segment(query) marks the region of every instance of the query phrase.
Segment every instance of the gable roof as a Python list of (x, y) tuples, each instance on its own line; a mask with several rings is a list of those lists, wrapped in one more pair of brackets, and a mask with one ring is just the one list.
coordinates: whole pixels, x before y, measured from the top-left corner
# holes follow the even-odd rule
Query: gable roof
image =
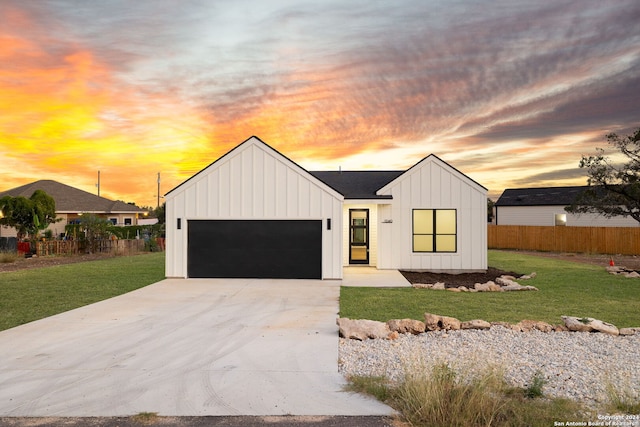
[(166, 193), (164, 197), (167, 197), (186, 184), (195, 180), (201, 175), (214, 166), (223, 162), (227, 159), (231, 158), (237, 154), (252, 147), (257, 147), (265, 152), (270, 153), (281, 160), (289, 167), (295, 170), (300, 174), (332, 194), (333, 197), (343, 199), (343, 195), (337, 190), (315, 176), (292, 160), (287, 157), (266, 143), (256, 136), (252, 136), (241, 143), (190, 177)]
[(404, 171), (311, 171), (310, 173), (344, 195), (345, 199), (390, 199), (391, 195), (376, 195), (377, 190), (378, 190), (404, 173)]
[(456, 168), (452, 166), (448, 163), (444, 161), (434, 154), (430, 154), (419, 161), (401, 174), (395, 179), (385, 185), (379, 189), (377, 193), (381, 193), (385, 192), (389, 190), (390, 186), (394, 181), (403, 179), (404, 177), (409, 175), (421, 167), (424, 163), (430, 162), (434, 162), (439, 164), (443, 167), (451, 171), (457, 175), (461, 178), (474, 186), (476, 186), (486, 192), (488, 189), (463, 173)]
[(168, 196), (203, 173), (216, 164), (251, 145), (261, 146), (275, 153), (295, 168), (327, 187), (338, 195), (342, 196), (346, 199), (392, 199), (392, 195), (380, 194), (381, 190), (397, 179), (410, 172), (426, 161), (435, 161), (446, 167), (463, 178), (486, 191), (486, 188), (433, 154), (424, 158), (407, 170), (341, 171), (308, 171), (266, 143), (256, 136), (252, 136), (166, 193), (164, 196)]
[(567, 186), (563, 187), (552, 187), (530, 188), (506, 189), (496, 202), (494, 206), (546, 206), (559, 205), (566, 206), (571, 205), (577, 196), (590, 187), (587, 186)]
[(25, 185), (1, 192), (0, 197), (8, 196), (15, 197), (23, 197), (30, 198), (36, 190), (41, 190), (45, 192), (55, 200), (56, 212), (63, 213), (78, 213), (82, 212), (101, 213), (142, 213), (144, 210), (121, 201), (113, 201), (67, 185), (51, 180), (40, 180)]

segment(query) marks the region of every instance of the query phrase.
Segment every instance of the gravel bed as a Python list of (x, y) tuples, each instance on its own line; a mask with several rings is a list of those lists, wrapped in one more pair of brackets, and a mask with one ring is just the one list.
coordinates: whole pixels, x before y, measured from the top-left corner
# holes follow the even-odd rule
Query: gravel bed
[(526, 387), (538, 370), (547, 381), (543, 389), (545, 395), (568, 398), (584, 402), (606, 402), (606, 385), (611, 384), (621, 392), (630, 392), (640, 399), (640, 334), (617, 337), (600, 333), (558, 332), (546, 333), (535, 331), (524, 333), (494, 325), (490, 330), (483, 331), (475, 330), (430, 332), (418, 335), (402, 335), (396, 340), (371, 340), (363, 341), (340, 339), (339, 350), (339, 371), (346, 376), (385, 376), (393, 380), (401, 379), (407, 369), (427, 369), (434, 364), (445, 362), (458, 371), (472, 373), (487, 367), (494, 367), (504, 371), (506, 381), (513, 386)]

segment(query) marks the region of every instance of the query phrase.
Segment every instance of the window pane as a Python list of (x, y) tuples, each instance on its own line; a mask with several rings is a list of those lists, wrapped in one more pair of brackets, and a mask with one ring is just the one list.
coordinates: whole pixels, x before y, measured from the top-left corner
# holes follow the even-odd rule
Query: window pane
[(433, 235), (414, 235), (413, 248), (413, 252), (433, 252)]
[(436, 238), (436, 251), (441, 252), (456, 252), (456, 235), (437, 235)]
[(353, 229), (352, 230), (352, 243), (360, 243), (362, 244), (366, 243), (366, 236), (365, 229), (363, 228), (355, 228)]
[(413, 218), (414, 234), (433, 234), (433, 210), (413, 210)]
[(456, 210), (436, 210), (436, 234), (456, 234)]
[(352, 210), (351, 212), (350, 210), (352, 224), (350, 225), (361, 226), (365, 226), (366, 224), (367, 212), (365, 211), (358, 211)]

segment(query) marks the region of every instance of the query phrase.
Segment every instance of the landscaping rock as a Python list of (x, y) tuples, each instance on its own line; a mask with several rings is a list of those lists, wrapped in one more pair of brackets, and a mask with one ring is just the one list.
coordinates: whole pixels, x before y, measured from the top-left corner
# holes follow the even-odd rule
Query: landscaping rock
[(519, 284), (510, 278), (513, 276), (503, 276), (496, 278), (495, 282), (499, 285), (503, 286), (518, 285), (520, 285)]
[(503, 291), (503, 287), (493, 282), (490, 282), (489, 285), (489, 289), (487, 289), (491, 292), (501, 292)]
[(413, 286), (411, 287), (418, 288), (431, 289), (433, 288), (433, 284), (432, 284), (415, 283), (411, 285)]
[(553, 326), (545, 322), (532, 320), (523, 320), (515, 325), (514, 329), (519, 330), (523, 332), (529, 332), (533, 330), (537, 330), (543, 332), (549, 332), (553, 331)]
[(619, 335), (619, 331), (618, 328), (611, 324), (592, 318), (581, 318), (570, 316), (562, 316), (565, 325), (570, 331), (579, 332), (600, 332), (612, 335)]
[(350, 339), (364, 340), (369, 339), (388, 339), (391, 331), (386, 323), (377, 321), (362, 319), (353, 320), (348, 318), (339, 318), (337, 321), (340, 336)]
[(448, 330), (458, 330), (461, 328), (461, 324), (460, 320), (451, 317), (435, 315), (436, 314), (425, 313), (425, 328), (427, 331)]
[(537, 273), (535, 272), (530, 273), (532, 274), (527, 275), (523, 275), (518, 278), (518, 280), (528, 280), (536, 277), (537, 275)]
[(555, 324), (557, 325), (553, 325), (553, 331), (556, 332), (569, 332), (569, 329), (563, 324)]
[(392, 319), (387, 322), (388, 327), (392, 332), (396, 332), (404, 334), (409, 333), (416, 335), (425, 332), (425, 323), (414, 319)]
[(624, 336), (630, 336), (635, 335), (635, 334), (640, 332), (640, 328), (622, 328), (620, 329), (619, 330), (619, 335)]
[(580, 318), (569, 316), (561, 316), (562, 319), (565, 325), (570, 331), (575, 332), (592, 332), (593, 328), (589, 325), (590, 321), (589, 318)]
[(621, 266), (608, 266), (610, 267), (606, 267), (606, 269), (610, 274), (619, 275), (629, 278), (640, 278), (640, 273), (637, 271)]
[(474, 289), (479, 292), (484, 292), (489, 291), (489, 286), (492, 284), (496, 285), (495, 284), (493, 281), (488, 281), (490, 282), (482, 283), (478, 283), (474, 284)]
[(533, 286), (523, 286), (517, 283), (512, 285), (507, 286), (503, 286), (502, 289), (504, 291), (538, 291), (538, 288), (537, 288)]
[(466, 321), (461, 323), (461, 329), (466, 330), (466, 329), (470, 329), (485, 330), (490, 329), (491, 325), (490, 323), (484, 320), (478, 319), (473, 319), (475, 320)]
[(491, 327), (497, 326), (498, 327), (502, 327), (508, 329), (514, 329), (514, 325), (510, 324), (511, 323), (498, 321), (496, 322), (492, 322), (490, 323)]
[[(488, 281), (484, 283), (475, 283), (472, 289), (462, 285), (461, 286), (451, 285), (449, 287), (443, 282), (439, 282), (432, 284), (412, 283), (413, 288), (427, 288), (437, 290), (447, 290), (453, 292), (494, 292), (530, 290), (537, 291), (538, 289), (532, 286), (523, 286), (516, 282), (514, 276), (504, 275), (496, 278), (496, 281)], [(535, 276), (526, 276), (530, 278)]]
[(516, 291), (533, 290), (537, 291), (538, 289), (532, 286), (523, 286), (516, 282), (512, 276), (502, 276), (496, 279), (497, 284), (501, 285), (503, 291)]

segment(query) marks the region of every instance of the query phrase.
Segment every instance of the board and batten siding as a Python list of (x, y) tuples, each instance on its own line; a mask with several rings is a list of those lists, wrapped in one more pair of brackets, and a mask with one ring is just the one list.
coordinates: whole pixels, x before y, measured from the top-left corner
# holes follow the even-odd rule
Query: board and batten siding
[[(378, 216), (379, 228), (378, 232), (379, 256), (378, 268), (391, 268), (411, 270), (450, 271), (478, 271), (487, 269), (487, 190), (432, 154), (380, 190), (377, 193), (394, 197), (390, 205), (380, 205)], [(412, 214), (413, 209), (455, 209), (457, 214), (457, 251), (453, 253), (414, 253), (412, 246), (413, 235)]]
[(496, 208), (496, 225), (516, 225), (539, 226), (555, 226), (555, 218), (556, 214), (566, 214), (567, 226), (594, 227), (637, 227), (640, 223), (629, 217), (619, 217), (607, 218), (603, 216), (595, 214), (582, 214), (578, 215), (568, 213), (564, 210), (564, 206), (548, 206), (500, 206)]
[[(322, 221), (322, 275), (324, 279), (342, 279), (342, 204), (343, 196), (258, 139), (254, 137), (246, 141), (166, 195), (166, 252), (166, 277), (187, 277), (187, 229), (189, 220), (235, 219), (240, 220), (274, 220), (309, 219)], [(332, 220), (331, 231), (327, 226), (327, 218)], [(178, 218), (181, 222), (181, 229), (177, 229)]]

